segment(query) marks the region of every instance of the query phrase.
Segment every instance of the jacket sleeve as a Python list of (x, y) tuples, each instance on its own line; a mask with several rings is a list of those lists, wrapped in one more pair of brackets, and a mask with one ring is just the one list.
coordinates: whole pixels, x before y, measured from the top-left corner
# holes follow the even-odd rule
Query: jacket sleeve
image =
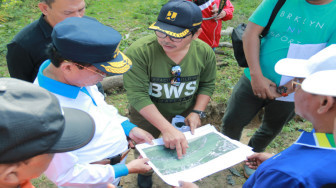
[(148, 61), (146, 56), (138, 47), (132, 48), (132, 46), (127, 50), (126, 54), (132, 61), (133, 64), (131, 70), (127, 72), (127, 73), (123, 75), (124, 86), (126, 90), (128, 100), (131, 106), (135, 108), (138, 112), (139, 111), (144, 107), (153, 104), (150, 98), (148, 93), (150, 80), (149, 81), (148, 65)]
[(261, 173), (260, 172), (258, 176), (254, 175), (257, 173), (255, 173), (250, 177), (248, 179), (243, 186), (243, 188), (255, 188), (264, 187), (281, 188), (286, 187), (297, 188), (301, 188), (306, 187), (305, 185), (296, 178), (285, 173), (277, 170), (265, 170), (267, 171)]
[(197, 93), (200, 94), (209, 95), (207, 96), (212, 96), (213, 93), (215, 88), (216, 72), (216, 59), (215, 54), (209, 46), (205, 46), (207, 47), (206, 49), (207, 53), (206, 58), (204, 62), (204, 66), (203, 70), (200, 75), (200, 79), (199, 86)]
[(227, 0), (226, 2), (226, 6), (223, 8), (223, 12), (224, 11), (226, 12), (226, 16), (221, 19), (224, 21), (231, 20), (233, 17), (234, 7), (232, 3), (231, 4), (230, 0)]
[(7, 54), (6, 56), (8, 69), (11, 77), (16, 78), (30, 82), (33, 82), (35, 78), (33, 78), (33, 74), (34, 70), (33, 62), (28, 52), (20, 45), (15, 42), (12, 42), (7, 45)]
[(79, 163), (78, 158), (75, 154), (75, 152), (67, 152), (65, 153), (60, 153), (55, 155), (46, 172), (45, 170), (45, 175), (58, 186), (92, 185), (97, 184), (106, 184), (112, 182), (117, 178), (128, 174), (128, 170), (126, 165), (122, 164), (114, 165), (113, 166), (109, 165), (105, 165), (84, 163)]

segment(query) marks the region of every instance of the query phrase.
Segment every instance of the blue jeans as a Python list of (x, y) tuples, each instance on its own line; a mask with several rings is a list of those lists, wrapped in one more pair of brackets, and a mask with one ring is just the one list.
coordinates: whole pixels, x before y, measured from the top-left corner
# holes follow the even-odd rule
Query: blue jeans
[(259, 128), (254, 134), (250, 140), (248, 144), (256, 152), (263, 152), (266, 148), (282, 129), (285, 124), (293, 118), (295, 114), (294, 109), (294, 102), (286, 102), (274, 100), (265, 99), (261, 99), (255, 96), (253, 92), (250, 80), (244, 75), (243, 75), (235, 86), (230, 98), (225, 112), (222, 121), (222, 132), (229, 137), (236, 140), (240, 140), (241, 135), (244, 127), (249, 124), (249, 123), (264, 106), (265, 111), (261, 126)]

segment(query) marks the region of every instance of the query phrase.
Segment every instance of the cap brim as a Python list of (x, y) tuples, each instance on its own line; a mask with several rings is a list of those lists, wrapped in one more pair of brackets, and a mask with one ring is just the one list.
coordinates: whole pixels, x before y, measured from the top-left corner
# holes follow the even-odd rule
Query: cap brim
[(158, 21), (154, 23), (147, 29), (159, 31), (164, 33), (170, 36), (177, 38), (183, 38), (187, 36), (190, 32), (190, 30), (185, 28), (180, 27), (169, 24), (159, 21)]
[(101, 63), (97, 63), (93, 64), (95, 67), (109, 75), (120, 75), (125, 73), (129, 70), (130, 70), (132, 66), (132, 62), (126, 55), (121, 52), (119, 52), (117, 56), (113, 59), (107, 62)]
[(303, 81), (302, 85), (302, 89), (307, 92), (313, 94), (331, 96), (336, 96), (336, 85), (331, 83), (334, 80), (336, 80), (336, 70), (330, 70), (326, 71), (320, 71), (313, 74), (309, 76)]
[(275, 66), (275, 70), (278, 74), (288, 76), (296, 77), (300, 78), (304, 78), (308, 76), (309, 74), (308, 67), (307, 69), (308, 62), (307, 60), (299, 59), (286, 58), (278, 61)]
[(95, 132), (95, 125), (94, 121), (91, 116), (87, 113), (83, 111), (75, 109), (69, 108), (63, 108), (64, 116), (65, 120), (65, 124), (63, 133), (61, 137), (55, 145), (51, 147), (48, 153), (59, 153), (66, 152), (78, 149), (84, 146), (90, 142)]

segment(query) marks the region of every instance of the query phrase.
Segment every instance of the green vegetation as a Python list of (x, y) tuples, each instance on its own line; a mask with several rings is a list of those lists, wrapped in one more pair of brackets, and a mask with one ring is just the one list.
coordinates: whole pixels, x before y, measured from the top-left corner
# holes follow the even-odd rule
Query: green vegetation
[[(86, 15), (91, 16), (97, 19), (101, 22), (105, 24), (113, 27), (121, 33), (123, 38), (120, 48), (122, 50), (127, 50), (127, 47), (136, 40), (152, 32), (146, 28), (155, 21), (162, 5), (169, 1), (167, 0), (149, 0), (145, 1), (139, 0), (86, 0), (87, 6)], [(6, 44), (26, 25), (39, 18), (41, 13), (37, 6), (39, 0), (0, 0), (0, 77), (7, 77), (9, 76), (6, 64)], [(217, 103), (225, 104), (229, 98), (233, 88), (244, 70), (238, 66), (234, 58), (232, 48), (217, 48), (217, 50), (222, 51), (225, 55), (217, 55), (217, 62), (224, 64), (217, 67), (217, 73), (216, 90), (211, 100)], [(273, 141), (267, 149), (267, 151), (277, 153), (292, 144), (297, 138), (299, 129), (309, 129), (310, 123), (302, 121), (299, 117), (289, 123), (283, 130), (281, 134)], [(248, 18), (259, 4), (263, 0), (231, 0), (235, 7), (234, 19), (223, 23), (223, 29), (230, 26), (233, 27), (242, 22), (246, 23)], [(112, 92), (107, 98), (107, 102), (114, 105), (120, 110), (121, 114), (126, 115), (128, 106), (127, 98), (123, 89)], [(53, 185), (46, 181), (44, 176), (34, 182), (37, 187), (49, 187)], [(231, 40), (229, 36), (223, 36), (222, 41), (230, 42)], [(253, 132), (250, 132), (246, 135), (251, 136)]]

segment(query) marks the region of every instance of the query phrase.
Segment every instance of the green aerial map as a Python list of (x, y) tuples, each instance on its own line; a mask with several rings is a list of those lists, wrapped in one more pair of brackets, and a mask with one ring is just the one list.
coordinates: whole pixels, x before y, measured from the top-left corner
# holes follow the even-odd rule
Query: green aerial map
[(224, 154), (237, 148), (238, 147), (219, 135), (215, 133), (208, 133), (208, 134), (201, 136), (189, 141), (189, 148), (187, 149), (187, 153), (180, 161), (177, 157), (176, 150), (167, 149), (163, 145), (150, 147), (143, 149), (146, 155), (155, 166), (159, 170), (161, 174), (166, 175), (186, 170), (197, 166), (203, 164)]

